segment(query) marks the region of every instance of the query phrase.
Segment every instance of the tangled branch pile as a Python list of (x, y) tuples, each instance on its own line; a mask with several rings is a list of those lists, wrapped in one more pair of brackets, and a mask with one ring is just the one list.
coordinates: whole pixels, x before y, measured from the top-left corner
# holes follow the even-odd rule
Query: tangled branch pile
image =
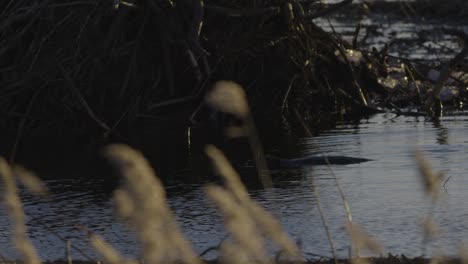
[(386, 88), (377, 81), (382, 71), (386, 71), (384, 59), (379, 59), (381, 54), (364, 54), (368, 66), (358, 68), (349, 56), (353, 45), (346, 43), (336, 35), (325, 32), (313, 23), (313, 19), (327, 14), (353, 2), (348, 0), (335, 4), (323, 5), (320, 1), (240, 0), (212, 0), (208, 1), (174, 0), (65, 0), (21, 0), (0, 2), (0, 126), (16, 132), (18, 127), (33, 134), (36, 128), (71, 128), (75, 131), (97, 131), (108, 134), (148, 116), (172, 116), (176, 113), (186, 119), (197, 110), (210, 84), (219, 79), (231, 79), (243, 85), (255, 112), (270, 114), (300, 112), (307, 116), (327, 112), (350, 113), (369, 109), (369, 95), (373, 93), (386, 94)]

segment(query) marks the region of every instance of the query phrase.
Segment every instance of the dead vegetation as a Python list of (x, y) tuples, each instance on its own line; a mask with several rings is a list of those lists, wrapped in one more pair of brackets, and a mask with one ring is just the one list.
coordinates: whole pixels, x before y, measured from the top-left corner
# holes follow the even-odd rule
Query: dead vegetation
[[(432, 83), (420, 91), (416, 80), (428, 78), (414, 73), (411, 63), (406, 61), (402, 74), (411, 80), (395, 88), (386, 50), (376, 51), (359, 51), (357, 42), (348, 43), (335, 34), (323, 31), (312, 19), (325, 16), (352, 4), (352, 0), (327, 5), (315, 0), (305, 1), (231, 1), (227, 0), (195, 1), (106, 0), (60, 1), (41, 0), (35, 1), (20, 0), (16, 1), (1, 1), (0, 7), (0, 126), (13, 138), (12, 157), (21, 138), (60, 129), (64, 134), (89, 134), (93, 137), (125, 134), (135, 123), (158, 117), (175, 117), (183, 121), (203, 122), (203, 98), (214, 82), (221, 79), (232, 80), (243, 85), (253, 113), (274, 119), (280, 115), (289, 116), (298, 112), (307, 120), (314, 120), (323, 115), (360, 115), (381, 111), (380, 107), (389, 108), (394, 98), (417, 102), (421, 109), (431, 110), (439, 101), (423, 103), (428, 97), (437, 97), (447, 80), (446, 76), (459, 66), (460, 60), (441, 65), (439, 85), (429, 93)], [(463, 83), (464, 78), (455, 78), (457, 84)], [(463, 58), (466, 54), (465, 48), (459, 57)], [(466, 36), (459, 34), (461, 39), (466, 42)], [(419, 92), (411, 90), (414, 85)]]
[[(295, 243), (289, 238), (275, 218), (251, 199), (240, 178), (220, 151), (212, 146), (207, 147), (207, 152), (213, 163), (215, 169), (225, 182), (225, 187), (211, 185), (207, 187), (207, 195), (216, 205), (224, 219), (229, 239), (222, 241), (218, 247), (212, 250), (218, 250), (220, 255), (219, 259), (205, 262), (194, 253), (189, 242), (181, 234), (171, 210), (167, 205), (163, 186), (148, 163), (140, 153), (124, 145), (111, 145), (105, 149), (105, 154), (124, 179), (122, 187), (114, 192), (118, 215), (130, 228), (136, 232), (141, 243), (140, 259), (125, 259), (109, 244), (98, 235), (82, 227), (89, 237), (89, 242), (101, 256), (104, 263), (127, 263), (131, 264), (144, 263), (318, 263), (365, 263), (388, 264), (420, 264), (429, 263), (428, 259), (424, 258), (409, 259), (404, 256), (393, 256), (373, 258), (353, 256), (349, 259), (311, 260), (305, 258)], [(0, 160), (0, 171), (5, 189), (3, 199), (7, 203), (16, 231), (12, 233), (15, 246), (24, 258), (24, 263), (42, 263), (28, 240), (26, 230), (23, 224), (24, 215), (19, 198), (15, 181), (24, 170), (14, 171), (4, 160)], [(382, 246), (369, 234), (356, 224), (350, 224), (348, 228), (353, 248), (363, 250), (382, 256), (383, 252)], [(418, 152), (416, 158), (421, 171), (421, 178), (425, 186), (426, 193), (434, 199), (441, 187), (434, 178), (425, 158)], [(430, 263), (464, 263), (466, 251), (461, 250), (460, 260), (441, 257), (432, 259)], [(264, 247), (266, 242), (272, 240), (279, 246), (277, 257), (269, 256)], [(40, 182), (28, 171), (28, 178), (35, 178), (27, 185), (36, 185)], [(425, 236), (435, 235), (424, 226)], [(73, 263), (96, 263), (91, 261), (73, 261)], [(426, 237), (423, 241), (423, 247), (429, 245)], [(61, 261), (44, 263), (66, 263)], [(4, 263), (10, 263), (2, 256)], [(36, 186), (31, 191), (40, 187)], [(71, 257), (68, 263), (72, 263)]]
[[(394, 256), (370, 258), (359, 256), (361, 250), (382, 256), (384, 251), (380, 243), (361, 227), (352, 222), (348, 203), (336, 178), (336, 184), (341, 194), (347, 213), (350, 243), (355, 253), (345, 260), (338, 259), (335, 253), (331, 233), (329, 237), (333, 259), (321, 259), (314, 261), (305, 258), (299, 247), (291, 239), (274, 217), (251, 198), (238, 175), (221, 151), (213, 146), (207, 146), (206, 153), (212, 162), (214, 170), (223, 179), (224, 185), (209, 185), (206, 189), (207, 196), (214, 202), (224, 220), (228, 237), (212, 250), (218, 250), (220, 258), (206, 263), (364, 263), (392, 264), (455, 263), (466, 263), (466, 255), (464, 246), (460, 244), (460, 259), (451, 259), (436, 255), (430, 260), (423, 258), (409, 259), (403, 256), (399, 257)], [(184, 238), (178, 226), (173, 213), (167, 203), (164, 187), (146, 159), (137, 151), (126, 145), (116, 144), (105, 148), (104, 155), (123, 178), (122, 186), (114, 192), (117, 216), (136, 232), (141, 246), (140, 259), (126, 259), (101, 237), (84, 227), (79, 227), (89, 236), (89, 242), (101, 256), (104, 263), (120, 264), (155, 263), (201, 263), (205, 262), (192, 249), (189, 241)], [(18, 193), (17, 180), (21, 181), (30, 191), (38, 195), (47, 195), (48, 191), (36, 176), (20, 167), (11, 167), (4, 159), (0, 159), (0, 175), (3, 180), (3, 200), (7, 207), (13, 226), (12, 238), (18, 251), (22, 255), (24, 263), (42, 263), (28, 238), (24, 220), (25, 216)], [(433, 231), (432, 214), (441, 186), (440, 176), (432, 171), (427, 160), (420, 152), (416, 152), (415, 156), (424, 190), (432, 206), (422, 227), (424, 229), (423, 248), (428, 247), (430, 238), (437, 235)], [(249, 114), (247, 104), (240, 90), (240, 86), (227, 82), (220, 82), (207, 99), (224, 111), (241, 114), (245, 117)], [(317, 190), (313, 188), (322, 218), (325, 231), (329, 233), (325, 213), (321, 208)], [(278, 246), (276, 256), (270, 255), (264, 246), (270, 241)], [(273, 182), (263, 183), (270, 195), (274, 196)], [(96, 263), (91, 260), (88, 262), (78, 261), (74, 263)], [(5, 256), (1, 256), (4, 263), (9, 263)], [(72, 259), (68, 256), (68, 263), (72, 264)], [(244, 135), (256, 133), (251, 131)], [(226, 104), (216, 104), (222, 102)]]

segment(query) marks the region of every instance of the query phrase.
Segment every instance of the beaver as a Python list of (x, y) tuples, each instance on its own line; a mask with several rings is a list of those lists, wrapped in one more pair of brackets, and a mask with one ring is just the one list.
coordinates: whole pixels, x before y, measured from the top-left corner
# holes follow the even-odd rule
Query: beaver
[(284, 158), (280, 158), (272, 156), (266, 156), (267, 165), (271, 169), (288, 168), (308, 166), (321, 165), (333, 164), (342, 165), (355, 164), (364, 162), (373, 161), (371, 159), (355, 157), (345, 156), (333, 156), (313, 155), (297, 158), (288, 159)]

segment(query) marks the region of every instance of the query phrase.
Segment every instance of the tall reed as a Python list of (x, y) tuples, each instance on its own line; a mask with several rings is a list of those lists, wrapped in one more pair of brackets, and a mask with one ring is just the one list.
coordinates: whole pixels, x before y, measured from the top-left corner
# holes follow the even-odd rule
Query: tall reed
[(222, 152), (213, 146), (207, 146), (206, 152), (212, 162), (214, 169), (225, 182), (225, 188), (211, 186), (206, 190), (209, 196), (217, 205), (224, 215), (226, 226), (235, 239), (235, 247), (240, 249), (255, 259), (265, 260), (265, 254), (262, 245), (263, 241), (258, 239), (264, 236), (273, 240), (281, 249), (290, 256), (296, 258), (301, 258), (299, 251), (295, 243), (290, 240), (288, 236), (283, 230), (280, 224), (273, 216), (251, 199), (245, 187), (242, 183), (238, 174), (232, 167)]
[(22, 255), (26, 264), (39, 264), (41, 262), (35, 249), (29, 239), (26, 233), (27, 232), (27, 228), (25, 224), (25, 216), (20, 198), (19, 198), (17, 186), (13, 170), (6, 161), (6, 160), (0, 157), (0, 176), (2, 177), (4, 185), (4, 196), (3, 198), (9, 214), (11, 223), (13, 230), (13, 241), (16, 248)]
[(421, 182), (424, 188), (425, 195), (429, 199), (430, 205), (429, 210), (424, 220), (423, 226), (424, 234), (422, 242), (422, 252), (423, 256), (426, 255), (427, 247), (430, 240), (438, 234), (439, 227), (434, 223), (433, 218), (437, 200), (438, 199), (441, 187), (443, 175), (441, 172), (436, 173), (431, 169), (430, 163), (424, 155), (420, 150), (416, 149), (414, 152), (415, 159), (418, 167)]
[(124, 182), (121, 188), (115, 191), (114, 195), (119, 216), (127, 222), (136, 232), (142, 245), (142, 254), (145, 261), (149, 263), (171, 262), (175, 262), (180, 260), (184, 263), (201, 263), (198, 257), (192, 249), (188, 241), (185, 240), (176, 223), (175, 218), (167, 203), (164, 189), (159, 179), (147, 161), (142, 154), (125, 145), (110, 145), (105, 150), (105, 155), (123, 177)]
[(138, 264), (138, 262), (134, 260), (127, 260), (116, 250), (101, 237), (95, 234), (91, 234), (90, 237), (91, 244), (96, 251), (101, 254), (105, 262), (105, 263), (114, 264)]
[(262, 146), (258, 137), (256, 129), (245, 92), (239, 84), (231, 81), (217, 81), (214, 85), (210, 93), (207, 94), (206, 99), (207, 103), (222, 112), (231, 114), (242, 120), (242, 124), (237, 127), (228, 127), (226, 133), (229, 135), (234, 137), (239, 136), (246, 136), (249, 142), (252, 153), (256, 166), (258, 176), (262, 184), (266, 188), (271, 189), (273, 186), (272, 180), (267, 165)]

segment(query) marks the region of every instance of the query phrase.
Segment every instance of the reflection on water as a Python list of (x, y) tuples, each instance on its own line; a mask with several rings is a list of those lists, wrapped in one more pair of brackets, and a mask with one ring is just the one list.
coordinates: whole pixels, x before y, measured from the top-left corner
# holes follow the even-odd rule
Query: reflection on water
[[(266, 151), (285, 156), (299, 156), (321, 152), (332, 154), (371, 158), (371, 162), (342, 166), (332, 166), (333, 173), (338, 177), (349, 201), (354, 221), (376, 236), (388, 252), (413, 256), (421, 255), (422, 232), (421, 219), (429, 211), (429, 203), (424, 197), (412, 153), (416, 146), (426, 153), (434, 168), (442, 171), (450, 178), (435, 210), (435, 221), (440, 227), (440, 236), (432, 242), (431, 247), (446, 254), (456, 254), (460, 242), (468, 236), (468, 165), (466, 161), (468, 157), (468, 115), (448, 116), (435, 123), (420, 117), (399, 117), (389, 114), (381, 114), (362, 121), (340, 124), (335, 128), (312, 138), (288, 138), (266, 142)], [(46, 180), (53, 194), (50, 200), (39, 200), (22, 193), (28, 217), (29, 233), (42, 257), (46, 259), (64, 258), (65, 244), (55, 234), (71, 241), (73, 246), (80, 248), (89, 255), (95, 256), (88, 244), (86, 235), (74, 227), (80, 224), (102, 236), (127, 256), (138, 255), (138, 246), (130, 232), (125, 226), (114, 219), (109, 179), (104, 180), (97, 177), (85, 177), (70, 179)], [(345, 229), (345, 213), (329, 168), (324, 165), (286, 170), (273, 171), (275, 188), (273, 195), (266, 195), (263, 190), (249, 184), (251, 195), (278, 217), (291, 237), (300, 242), (304, 251), (330, 257), (328, 242), (320, 220), (312, 190), (313, 184), (318, 188), (325, 213), (340, 256), (347, 257), (349, 242)], [(205, 196), (202, 182), (210, 180), (192, 165), (167, 172), (182, 175), (184, 180), (192, 177), (192, 181), (166, 181), (169, 201), (185, 234), (199, 252), (219, 243), (224, 237), (222, 220)], [(9, 241), (10, 229), (3, 207), (0, 212), (0, 245), (2, 255), (12, 258), (17, 257)], [(241, 166), (240, 171), (245, 179), (254, 178), (254, 169)], [(77, 251), (73, 250), (74, 258), (85, 259)], [(205, 158), (196, 158), (194, 153), (192, 159), (197, 163)]]

